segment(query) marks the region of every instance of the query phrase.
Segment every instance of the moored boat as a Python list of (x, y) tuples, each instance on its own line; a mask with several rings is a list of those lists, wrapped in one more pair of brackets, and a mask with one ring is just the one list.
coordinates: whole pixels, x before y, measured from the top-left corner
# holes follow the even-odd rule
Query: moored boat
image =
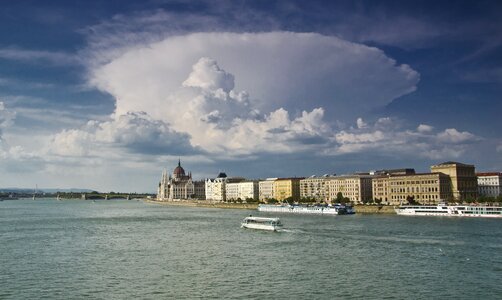
[(254, 217), (250, 216), (245, 218), (244, 219), (241, 224), (241, 228), (258, 229), (265, 230), (276, 231), (281, 228), (283, 226), (279, 218)]
[(336, 204), (331, 206), (315, 205), (311, 206), (295, 205), (276, 205), (260, 204), (258, 207), (258, 211), (263, 212), (272, 212), (287, 213), (310, 214), (317, 214), (336, 215), (353, 214), (355, 213), (354, 209), (350, 206), (340, 205), (342, 204)]
[(494, 206), (486, 206), (464, 205), (449, 205), (442, 203), (435, 205), (407, 205), (396, 207), (394, 207), (396, 214), (400, 215), (423, 216), (446, 216), (469, 217), (500, 218), (502, 218), (502, 207)]

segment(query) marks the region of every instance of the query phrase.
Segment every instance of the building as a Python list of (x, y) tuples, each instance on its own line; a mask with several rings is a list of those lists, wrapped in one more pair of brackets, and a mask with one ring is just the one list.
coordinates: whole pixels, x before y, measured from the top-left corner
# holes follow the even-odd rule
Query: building
[(158, 186), (157, 196), (157, 200), (162, 201), (169, 201), (185, 199), (191, 199), (195, 196), (194, 185), (191, 173), (186, 174), (179, 161), (177, 167), (173, 170), (172, 176), (164, 170), (163, 174)]
[(343, 176), (337, 176), (331, 177), (327, 179), (327, 196), (326, 200), (329, 202), (333, 202), (337, 199), (338, 193), (342, 193), (343, 198), (348, 198), (351, 202), (360, 203), (369, 201), (372, 197), (372, 178), (375, 176), (367, 175), (347, 175)]
[(194, 186), (194, 197), (192, 198), (199, 200), (204, 200), (206, 199), (205, 188), (205, 181), (203, 180), (198, 180), (200, 181), (195, 181), (193, 182)]
[(461, 163), (457, 162), (448, 161), (440, 164), (431, 166), (431, 172), (434, 173), (440, 172), (449, 176), (452, 193), (452, 199), (456, 201), (463, 201), (469, 199), (476, 199), (478, 190), (477, 182), (477, 178), (475, 172), (475, 166)]
[(265, 180), (259, 181), (259, 200), (265, 202), (269, 199), (273, 199), (274, 195), (273, 191), (274, 181), (278, 179), (276, 178), (268, 178)]
[(300, 180), (305, 178), (298, 178), (279, 178), (274, 181), (273, 190), (273, 194), (275, 199), (281, 202), (287, 199), (291, 199), (293, 201), (298, 201), (300, 198)]
[(476, 173), (477, 179), (479, 196), (490, 197), (497, 197), (502, 195), (501, 183), (502, 181), (502, 172), (492, 172), (488, 173)]
[(408, 175), (393, 175), (379, 176), (372, 179), (373, 200), (381, 200), (383, 204), (396, 205), (404, 204), (415, 201), (421, 204), (436, 204), (446, 200), (451, 200), (453, 196), (451, 188), (451, 181), (449, 176), (442, 173), (437, 172), (435, 173), (423, 173)]
[(259, 190), (259, 185), (258, 181), (243, 181), (239, 182), (234, 182), (226, 183), (226, 201), (245, 200), (249, 199), (258, 200), (259, 194), (258, 196)]
[(226, 200), (225, 197), (225, 186), (228, 179), (226, 174), (222, 172), (221, 171), (215, 179), (206, 179), (205, 182), (205, 186), (206, 200), (218, 201), (221, 202)]
[(375, 176), (372, 180), (372, 199), (381, 201), (382, 204), (388, 205), (392, 204), (391, 198), (389, 195), (390, 192), (389, 187), (389, 179), (390, 175), (382, 175), (378, 176)]
[(300, 197), (303, 198), (314, 199), (318, 202), (324, 202), (328, 197), (328, 189), (327, 182), (330, 177), (327, 175), (319, 177), (313, 175), (313, 176), (300, 180)]
[(216, 201), (223, 202), (227, 201), (226, 196), (226, 186), (228, 183), (232, 183), (244, 181), (245, 179), (241, 177), (237, 177), (229, 178), (224, 172), (220, 172), (215, 179), (205, 179), (205, 192), (206, 200)]

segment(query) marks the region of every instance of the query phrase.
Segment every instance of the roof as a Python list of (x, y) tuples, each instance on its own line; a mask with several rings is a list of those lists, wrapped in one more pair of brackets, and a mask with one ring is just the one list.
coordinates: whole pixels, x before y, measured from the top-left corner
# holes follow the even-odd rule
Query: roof
[(442, 166), (451, 165), (468, 166), (474, 166), (472, 165), (466, 164), (458, 162), (452, 161), (446, 161), (448, 162), (444, 162), (433, 166), (433, 167), (436, 166)]
[(306, 178), (303, 177), (291, 177), (287, 178), (279, 178), (275, 179), (278, 181), (285, 180), (301, 180)]
[(217, 177), (218, 178), (227, 178), (227, 176), (225, 172), (220, 172)]
[(390, 174), (389, 177), (409, 177), (418, 176), (435, 175), (440, 175), (449, 176), (445, 174), (440, 172), (432, 172), (430, 173), (424, 173), (406, 174)]
[(476, 176), (502, 176), (502, 172), (482, 172), (480, 173), (476, 173)]

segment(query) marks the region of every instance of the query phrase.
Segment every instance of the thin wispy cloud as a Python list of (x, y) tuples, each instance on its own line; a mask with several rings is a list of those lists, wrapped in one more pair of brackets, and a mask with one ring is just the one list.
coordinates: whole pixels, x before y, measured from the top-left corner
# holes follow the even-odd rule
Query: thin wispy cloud
[(61, 52), (46, 51), (40, 50), (35, 50), (23, 49), (15, 47), (11, 47), (7, 48), (0, 48), (0, 59), (14, 60), (23, 62), (34, 63), (47, 63), (58, 66), (69, 65), (75, 65), (81, 63), (80, 59), (76, 56), (72, 54)]

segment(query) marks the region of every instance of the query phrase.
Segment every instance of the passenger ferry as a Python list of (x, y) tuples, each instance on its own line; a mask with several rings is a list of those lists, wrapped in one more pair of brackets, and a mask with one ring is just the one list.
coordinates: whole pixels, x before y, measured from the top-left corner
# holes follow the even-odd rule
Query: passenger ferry
[(463, 205), (448, 205), (443, 203), (435, 206), (408, 205), (400, 206), (395, 208), (395, 212), (399, 215), (410, 215), (433, 216), (447, 216), (470, 217), (498, 218), (502, 218), (502, 207), (492, 206), (485, 206)]
[(279, 218), (254, 217), (250, 216), (251, 217), (247, 217), (242, 221), (241, 226), (241, 228), (258, 229), (265, 230), (276, 231), (281, 228), (283, 226)]
[(258, 207), (258, 211), (263, 212), (272, 212), (287, 213), (310, 214), (319, 214), (334, 215), (353, 214), (355, 213), (354, 209), (350, 206), (345, 206), (340, 204), (336, 204), (332, 206), (323, 206), (319, 205), (315, 206), (310, 206), (288, 205), (274, 205), (260, 204)]

